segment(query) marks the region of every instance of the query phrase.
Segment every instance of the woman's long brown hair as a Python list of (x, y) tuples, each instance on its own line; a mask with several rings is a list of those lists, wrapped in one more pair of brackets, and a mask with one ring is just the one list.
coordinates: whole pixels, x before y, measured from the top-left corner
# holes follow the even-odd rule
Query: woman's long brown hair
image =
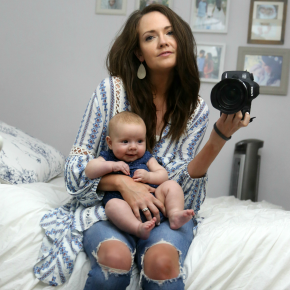
[[(152, 151), (156, 141), (156, 124), (157, 120), (156, 113), (156, 108), (153, 101), (153, 93), (154, 89), (149, 81), (148, 76), (141, 80), (137, 76), (137, 71), (140, 65), (140, 62), (135, 54), (139, 46), (138, 24), (143, 15), (156, 11), (161, 13), (167, 17), (172, 25), (173, 33), (177, 43), (177, 64), (174, 71), (174, 77), (171, 85), (167, 93), (167, 110), (164, 116), (164, 124), (161, 134), (170, 120), (170, 128), (168, 134), (172, 141), (177, 141), (186, 130), (187, 122), (189, 118), (193, 113), (197, 106), (200, 83), (196, 58), (196, 46), (194, 38), (189, 25), (174, 12), (169, 8), (163, 5), (155, 4), (146, 7), (142, 10), (137, 10), (131, 14), (112, 46), (108, 54), (106, 62), (107, 68), (111, 76), (117, 76), (122, 79), (132, 111), (142, 117), (146, 125), (147, 131), (147, 150)], [(142, 62), (146, 67), (146, 63)]]

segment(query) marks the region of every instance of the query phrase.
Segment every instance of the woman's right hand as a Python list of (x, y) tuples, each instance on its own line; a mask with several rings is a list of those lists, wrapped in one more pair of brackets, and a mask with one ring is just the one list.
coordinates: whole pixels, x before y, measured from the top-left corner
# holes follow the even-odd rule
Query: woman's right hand
[(153, 195), (151, 193), (155, 193), (155, 188), (149, 186), (149, 185), (134, 181), (131, 177), (123, 175), (115, 174), (110, 174), (103, 177), (99, 183), (98, 190), (107, 191), (119, 191), (126, 202), (128, 203), (137, 219), (141, 221), (140, 214), (140, 210), (147, 208), (151, 211), (143, 212), (148, 221), (149, 220), (153, 219), (152, 214), (156, 219), (157, 226), (160, 222), (159, 209), (166, 216), (164, 204)]
[(140, 210), (145, 209), (143, 208), (148, 208), (149, 210), (143, 212), (147, 220), (151, 220), (154, 217), (156, 217), (156, 225), (160, 225), (160, 220), (159, 209), (166, 217), (166, 213), (165, 209), (164, 204), (153, 195), (151, 193), (155, 193), (155, 188), (143, 183), (135, 182), (132, 178), (128, 177), (128, 179), (123, 179), (120, 185), (119, 190), (125, 201), (128, 203), (137, 219), (141, 221), (140, 214)]

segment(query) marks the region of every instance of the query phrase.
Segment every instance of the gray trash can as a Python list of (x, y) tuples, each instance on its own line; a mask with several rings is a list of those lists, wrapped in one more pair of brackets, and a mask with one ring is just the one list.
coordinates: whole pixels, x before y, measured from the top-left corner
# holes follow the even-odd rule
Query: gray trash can
[(255, 139), (247, 139), (236, 143), (235, 147), (233, 163), (232, 168), (230, 188), (230, 194), (242, 200), (248, 200), (257, 201), (258, 197), (259, 176), (260, 168), (260, 162), (261, 158), (258, 154), (258, 150), (263, 147), (264, 141), (259, 140)]

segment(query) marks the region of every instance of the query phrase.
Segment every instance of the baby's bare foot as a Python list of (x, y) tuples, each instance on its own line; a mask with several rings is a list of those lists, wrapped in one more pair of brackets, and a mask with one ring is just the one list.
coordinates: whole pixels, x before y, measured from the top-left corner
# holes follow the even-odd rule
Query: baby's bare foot
[(140, 238), (145, 240), (149, 238), (151, 230), (154, 228), (156, 220), (155, 216), (153, 219), (144, 223), (140, 223), (139, 227), (138, 228), (137, 236)]
[(170, 227), (172, 229), (178, 229), (186, 223), (194, 216), (194, 211), (191, 209), (187, 209), (189, 210), (184, 210), (175, 212), (169, 217)]

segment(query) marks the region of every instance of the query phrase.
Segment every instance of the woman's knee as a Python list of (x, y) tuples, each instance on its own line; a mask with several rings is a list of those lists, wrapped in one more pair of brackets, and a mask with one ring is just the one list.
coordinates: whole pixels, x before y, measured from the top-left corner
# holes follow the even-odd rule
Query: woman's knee
[(129, 271), (131, 267), (133, 258), (131, 253), (130, 250), (126, 244), (118, 240), (108, 240), (104, 242), (103, 241), (99, 248), (97, 254), (97, 262), (101, 265), (111, 268)]
[(165, 280), (172, 279), (178, 277), (180, 272), (179, 261), (179, 254), (176, 248), (169, 244), (162, 243), (153, 246), (147, 250), (144, 256), (144, 272), (147, 277), (154, 280)]

